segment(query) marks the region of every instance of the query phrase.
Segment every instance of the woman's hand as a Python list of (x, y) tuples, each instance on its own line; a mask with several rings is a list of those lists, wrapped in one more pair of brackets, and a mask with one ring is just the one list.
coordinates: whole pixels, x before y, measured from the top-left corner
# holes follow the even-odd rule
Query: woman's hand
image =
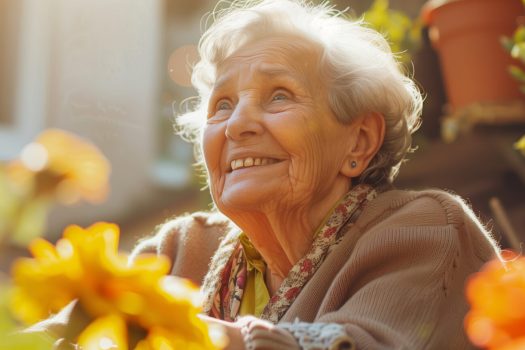
[(233, 323), (217, 319), (204, 315), (199, 315), (200, 319), (213, 326), (218, 326), (223, 329), (228, 339), (227, 346), (223, 349), (228, 350), (232, 350), (237, 349), (242, 350), (246, 349), (241, 332), (242, 325), (241, 327), (237, 322)]
[(293, 336), (287, 331), (279, 328), (272, 323), (250, 316), (241, 317), (237, 322), (228, 322), (220, 320), (203, 315), (198, 315), (201, 319), (211, 325), (220, 325), (224, 330), (229, 340), (225, 350), (271, 350), (284, 349), (299, 350), (300, 347)]

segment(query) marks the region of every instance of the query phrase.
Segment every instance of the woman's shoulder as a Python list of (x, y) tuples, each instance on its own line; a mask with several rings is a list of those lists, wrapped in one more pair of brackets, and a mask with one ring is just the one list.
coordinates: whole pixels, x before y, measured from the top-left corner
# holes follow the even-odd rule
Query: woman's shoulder
[(474, 213), (466, 201), (458, 195), (451, 192), (437, 189), (413, 190), (399, 190), (395, 189), (381, 193), (369, 203), (356, 223), (364, 240), (384, 237), (386, 233), (394, 235), (399, 239), (405, 239), (412, 244), (414, 240), (432, 240), (435, 247), (439, 245), (460, 247), (464, 251), (470, 251), (482, 261), (486, 261), (499, 254), (499, 248), (491, 233)]
[(210, 250), (215, 250), (221, 240), (233, 227), (231, 221), (223, 215), (217, 212), (206, 212), (200, 211), (194, 213), (181, 215), (170, 219), (155, 228), (153, 234), (139, 241), (131, 254), (131, 261), (136, 255), (146, 253), (163, 254), (174, 260), (175, 256), (180, 249), (184, 247), (185, 250), (192, 250), (192, 247), (198, 247), (204, 250), (209, 250), (205, 248), (210, 245)]
[(159, 226), (162, 230), (163, 227), (176, 227), (185, 229), (190, 228), (198, 228), (221, 227), (225, 227), (230, 225), (230, 220), (224, 215), (217, 211), (199, 211), (191, 213), (186, 213), (182, 215), (171, 218), (164, 223)]
[(447, 225), (452, 225), (457, 226), (461, 225), (467, 220), (472, 220), (479, 221), (466, 201), (458, 195), (452, 192), (433, 188), (421, 190), (406, 190), (394, 189), (380, 193), (365, 209), (362, 216), (362, 225), (367, 225), (373, 222), (382, 221), (398, 221), (400, 225), (440, 226)]

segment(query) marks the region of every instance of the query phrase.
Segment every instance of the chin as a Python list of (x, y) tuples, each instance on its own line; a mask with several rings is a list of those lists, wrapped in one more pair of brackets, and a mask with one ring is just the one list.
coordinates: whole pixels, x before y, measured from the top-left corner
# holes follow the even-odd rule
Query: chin
[(252, 191), (247, 189), (231, 189), (223, 192), (220, 197), (218, 203), (218, 207), (222, 210), (228, 211), (233, 210), (242, 210), (247, 211), (260, 209), (262, 204), (267, 203), (273, 197), (271, 193), (261, 191), (261, 189)]

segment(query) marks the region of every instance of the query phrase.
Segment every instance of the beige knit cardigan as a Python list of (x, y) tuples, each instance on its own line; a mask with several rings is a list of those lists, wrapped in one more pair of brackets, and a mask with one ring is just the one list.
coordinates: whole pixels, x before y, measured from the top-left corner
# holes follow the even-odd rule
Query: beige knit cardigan
[[(439, 190), (411, 191), (392, 190), (381, 194), (370, 202), (339, 244), (329, 255), (279, 322), (292, 322), (335, 323), (343, 325), (358, 349), (472, 349), (463, 330), (463, 320), (468, 308), (464, 295), (465, 283), (469, 275), (479, 270), (486, 261), (499, 256), (499, 249), (490, 235), (479, 222), (469, 207), (458, 197)], [(222, 261), (220, 243), (236, 236), (235, 228), (223, 217), (218, 214), (197, 213), (170, 221), (159, 228), (156, 235), (139, 243), (133, 253), (132, 258), (141, 252), (154, 252), (167, 255), (172, 260), (172, 273), (201, 284), (207, 272), (217, 270), (215, 264)], [(209, 275), (205, 280), (214, 280)]]

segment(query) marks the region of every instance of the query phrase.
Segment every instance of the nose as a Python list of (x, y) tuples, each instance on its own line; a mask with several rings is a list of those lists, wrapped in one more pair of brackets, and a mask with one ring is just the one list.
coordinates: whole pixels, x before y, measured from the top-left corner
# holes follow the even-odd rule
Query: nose
[(258, 104), (248, 99), (245, 100), (241, 99), (235, 107), (227, 122), (225, 133), (226, 137), (233, 140), (241, 140), (253, 136), (261, 134), (263, 131), (263, 126), (261, 123), (261, 110)]

